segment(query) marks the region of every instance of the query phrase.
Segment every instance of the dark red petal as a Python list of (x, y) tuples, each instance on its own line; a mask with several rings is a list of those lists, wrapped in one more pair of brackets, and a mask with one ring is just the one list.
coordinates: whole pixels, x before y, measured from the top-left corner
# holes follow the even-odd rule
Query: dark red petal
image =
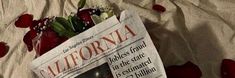
[(27, 32), (23, 39), (24, 43), (27, 45), (28, 51), (32, 51), (33, 49), (32, 39), (30, 34), (30, 30), (29, 32)]
[(202, 74), (199, 68), (199, 67), (194, 64), (190, 62), (188, 62), (185, 64), (180, 66), (174, 65), (176, 66), (171, 66), (166, 68), (166, 73), (168, 78), (199, 78), (203, 75)]
[(9, 45), (8, 47), (5, 42), (0, 42), (0, 58), (4, 57), (7, 53), (9, 49)]
[(37, 36), (37, 32), (35, 30), (31, 30), (29, 31), (30, 33), (31, 39), (33, 39)]
[(37, 35), (36, 36), (36, 31), (30, 30), (32, 31), (27, 32), (23, 39), (24, 43), (27, 45), (28, 51), (32, 51), (33, 49), (32, 39), (34, 39)]
[(33, 16), (34, 15), (27, 14), (23, 14), (25, 15), (21, 15), (15, 23), (15, 26), (21, 28), (26, 28), (30, 26), (32, 26)]
[(165, 12), (166, 10), (166, 8), (161, 5), (157, 4), (156, 4), (154, 5), (153, 5), (152, 9), (159, 12)]
[(230, 59), (224, 59), (222, 62), (221, 68), (221, 72), (222, 78), (235, 78), (235, 61), (234, 61)]

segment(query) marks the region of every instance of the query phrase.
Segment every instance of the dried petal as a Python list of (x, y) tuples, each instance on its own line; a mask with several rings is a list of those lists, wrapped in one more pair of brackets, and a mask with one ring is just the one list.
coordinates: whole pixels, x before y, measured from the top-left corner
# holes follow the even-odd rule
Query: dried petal
[(34, 15), (27, 14), (23, 14), (25, 15), (21, 15), (17, 21), (15, 22), (15, 26), (21, 28), (26, 28), (30, 26), (32, 26), (33, 16)]
[(32, 51), (33, 49), (32, 39), (36, 37), (37, 36), (36, 31), (32, 30), (28, 32), (27, 32), (23, 39), (24, 43), (27, 45), (28, 51)]
[(154, 5), (153, 5), (152, 9), (159, 12), (165, 12), (166, 10), (166, 8), (161, 5), (157, 4), (156, 4)]
[(221, 72), (222, 78), (235, 78), (235, 61), (234, 61), (230, 59), (224, 59), (222, 62), (221, 68)]
[(0, 58), (4, 57), (7, 53), (9, 49), (9, 45), (8, 47), (5, 42), (0, 42)]
[(186, 64), (179, 66), (171, 66), (166, 68), (166, 73), (168, 78), (199, 78), (203, 75), (202, 74), (198, 66), (190, 62), (187, 62)]
[(32, 51), (33, 49), (32, 40), (30, 34), (30, 32), (27, 32), (23, 39), (23, 40), (26, 45), (28, 49), (28, 51)]

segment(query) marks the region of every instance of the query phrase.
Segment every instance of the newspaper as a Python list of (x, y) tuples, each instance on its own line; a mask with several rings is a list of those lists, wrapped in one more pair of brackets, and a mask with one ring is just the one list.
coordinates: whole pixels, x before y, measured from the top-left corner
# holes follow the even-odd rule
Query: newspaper
[(165, 75), (164, 67), (156, 49), (152, 41), (139, 16), (133, 12), (126, 10), (121, 13), (120, 21), (114, 16), (102, 22), (80, 34), (73, 37), (68, 40), (50, 51), (34, 60), (31, 64), (31, 69), (41, 78), (166, 78), (166, 73)]

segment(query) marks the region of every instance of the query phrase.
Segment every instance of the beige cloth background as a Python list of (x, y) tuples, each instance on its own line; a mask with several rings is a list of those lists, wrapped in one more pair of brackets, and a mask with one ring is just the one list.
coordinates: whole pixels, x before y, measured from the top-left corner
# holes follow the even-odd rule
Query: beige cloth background
[[(121, 10), (126, 9), (133, 10), (138, 13), (141, 17), (152, 38), (153, 39), (165, 66), (178, 65), (183, 64), (188, 61), (192, 61), (194, 63), (199, 66), (203, 74), (202, 78), (220, 78), (220, 64), (223, 58), (235, 59), (235, 44), (234, 36), (235, 24), (234, 20), (235, 12), (235, 0), (109, 0), (111, 1), (103, 0), (87, 0), (86, 8), (87, 7), (99, 6), (106, 7), (113, 6), (117, 14)], [(26, 46), (22, 40), (24, 35), (29, 29), (22, 29), (14, 27), (14, 23), (18, 16), (24, 13), (29, 13), (34, 15), (34, 19), (38, 19), (43, 17), (52, 16), (68, 16), (72, 12), (76, 12), (78, 0), (0, 0), (0, 41), (6, 42), (10, 47), (8, 54), (4, 57), (0, 59), (0, 77), (9, 78), (35, 78), (34, 74), (30, 71), (29, 67), (29, 63), (33, 60), (35, 56), (35, 52), (27, 52)], [(166, 12), (162, 13), (151, 10), (152, 4), (160, 4), (166, 7)]]

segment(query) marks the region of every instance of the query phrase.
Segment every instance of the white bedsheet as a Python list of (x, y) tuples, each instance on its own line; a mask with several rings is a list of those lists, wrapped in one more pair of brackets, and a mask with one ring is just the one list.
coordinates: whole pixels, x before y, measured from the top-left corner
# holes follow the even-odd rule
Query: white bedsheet
[[(222, 59), (227, 58), (235, 60), (235, 42), (234, 38), (235, 24), (235, 0), (112, 0), (108, 1), (104, 0), (87, 0), (86, 7), (99, 6), (113, 6), (117, 14), (121, 10), (126, 9), (133, 10), (139, 14), (144, 22), (146, 27), (155, 43), (161, 57), (165, 66), (167, 66), (183, 64), (188, 61), (191, 61), (197, 65), (198, 65), (202, 72), (202, 78), (220, 78), (220, 66)], [(35, 78), (34, 74), (30, 71), (29, 67), (29, 63), (33, 60), (35, 56), (35, 52), (27, 52), (26, 45), (22, 42), (24, 34), (29, 30), (27, 29), (16, 28), (14, 25), (15, 20), (22, 14), (27, 13), (33, 14), (35, 19), (50, 16), (68, 16), (72, 12), (76, 12), (77, 4), (79, 0), (0, 0), (0, 41), (6, 42), (10, 47), (8, 54), (4, 57), (0, 59), (0, 77), (9, 78)], [(159, 13), (151, 9), (152, 4), (158, 4), (162, 5), (166, 8), (166, 12)]]

